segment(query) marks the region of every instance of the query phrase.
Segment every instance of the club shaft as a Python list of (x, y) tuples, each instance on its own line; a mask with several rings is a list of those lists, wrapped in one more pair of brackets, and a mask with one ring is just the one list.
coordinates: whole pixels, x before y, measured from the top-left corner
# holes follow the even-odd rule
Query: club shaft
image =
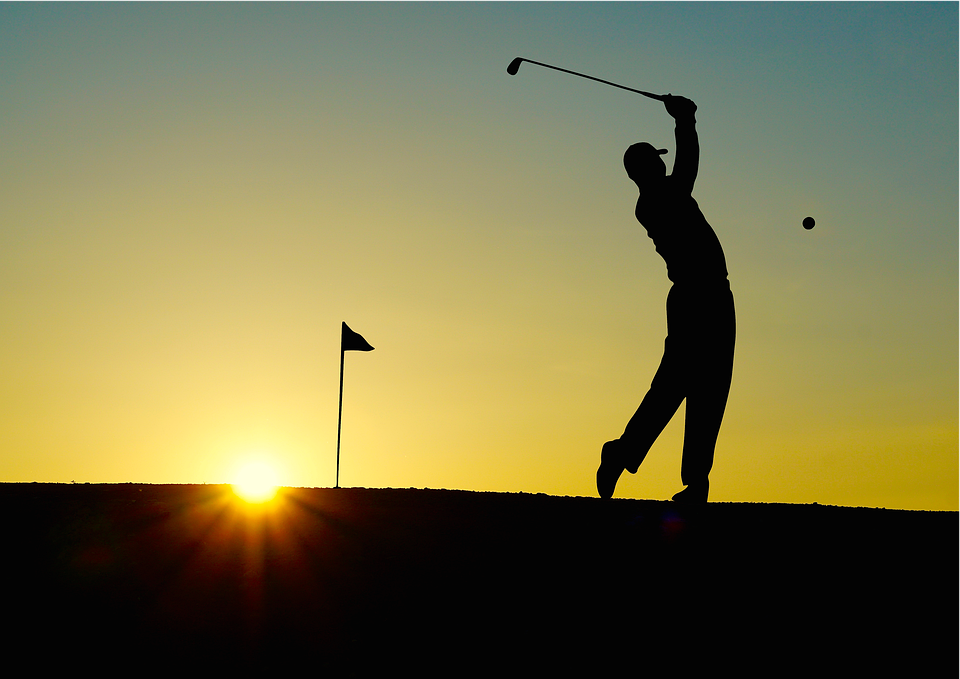
[(665, 97), (662, 95), (630, 88), (616, 83), (605, 80), (581, 73), (525, 58), (522, 60), (544, 67), (563, 72), (573, 75), (603, 83), (615, 87), (642, 95), (656, 100), (663, 101)]

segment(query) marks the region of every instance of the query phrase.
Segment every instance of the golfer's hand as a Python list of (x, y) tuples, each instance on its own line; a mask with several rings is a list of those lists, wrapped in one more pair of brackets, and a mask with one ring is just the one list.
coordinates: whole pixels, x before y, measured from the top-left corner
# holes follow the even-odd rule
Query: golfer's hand
[(680, 120), (695, 119), (695, 114), (697, 107), (693, 101), (685, 97), (668, 94), (664, 98), (664, 104), (667, 112), (676, 120)]

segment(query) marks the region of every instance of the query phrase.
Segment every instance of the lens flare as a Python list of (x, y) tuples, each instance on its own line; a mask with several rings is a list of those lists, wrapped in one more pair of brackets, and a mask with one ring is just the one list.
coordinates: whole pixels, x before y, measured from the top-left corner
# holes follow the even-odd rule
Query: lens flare
[(247, 463), (239, 469), (232, 485), (233, 490), (237, 495), (248, 503), (259, 504), (272, 500), (278, 492), (278, 484), (276, 472), (269, 464), (260, 461)]

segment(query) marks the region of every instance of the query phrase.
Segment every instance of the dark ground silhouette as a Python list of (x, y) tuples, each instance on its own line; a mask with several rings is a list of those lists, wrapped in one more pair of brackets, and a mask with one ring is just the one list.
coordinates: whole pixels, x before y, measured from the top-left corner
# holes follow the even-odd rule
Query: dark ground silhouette
[(807, 505), (715, 504), (688, 509), (671, 502), (434, 490), (285, 489), (267, 513), (247, 513), (226, 486), (0, 484), (4, 545), (5, 618), (16, 626), (4, 639), (9, 658), (21, 656), (33, 667), (62, 665), (141, 672), (168, 664), (190, 669), (308, 668), (314, 675), (329, 670), (365, 676), (373, 672), (458, 673), (628, 670), (634, 674), (662, 671), (683, 675), (702, 664), (773, 676), (804, 667), (828, 675), (907, 672), (916, 677), (957, 670), (958, 512), (914, 512)]

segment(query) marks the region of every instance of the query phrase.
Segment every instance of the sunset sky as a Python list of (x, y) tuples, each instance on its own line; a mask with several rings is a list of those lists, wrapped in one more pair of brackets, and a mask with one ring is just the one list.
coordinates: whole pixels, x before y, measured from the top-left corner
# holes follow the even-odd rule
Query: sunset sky
[[(697, 102), (702, 164), (694, 194), (724, 246), (739, 321), (734, 381), (711, 479), (711, 501), (811, 503), (914, 509), (958, 510), (958, 3), (2, 4), (0, 14), (0, 482), (222, 483), (251, 459), (271, 466), (284, 486), (331, 486), (335, 484), (340, 325), (344, 320), (377, 349), (346, 354), (340, 485), (593, 495), (601, 443), (618, 436), (648, 387), (662, 353), (668, 282), (663, 262), (633, 215), (636, 189), (621, 169), (622, 152), (637, 140), (674, 150), (672, 121), (659, 102), (526, 63), (513, 78), (504, 69), (519, 55), (645, 90), (685, 95)], [(635, 476), (624, 475), (614, 497), (668, 499), (680, 486), (681, 409)]]

